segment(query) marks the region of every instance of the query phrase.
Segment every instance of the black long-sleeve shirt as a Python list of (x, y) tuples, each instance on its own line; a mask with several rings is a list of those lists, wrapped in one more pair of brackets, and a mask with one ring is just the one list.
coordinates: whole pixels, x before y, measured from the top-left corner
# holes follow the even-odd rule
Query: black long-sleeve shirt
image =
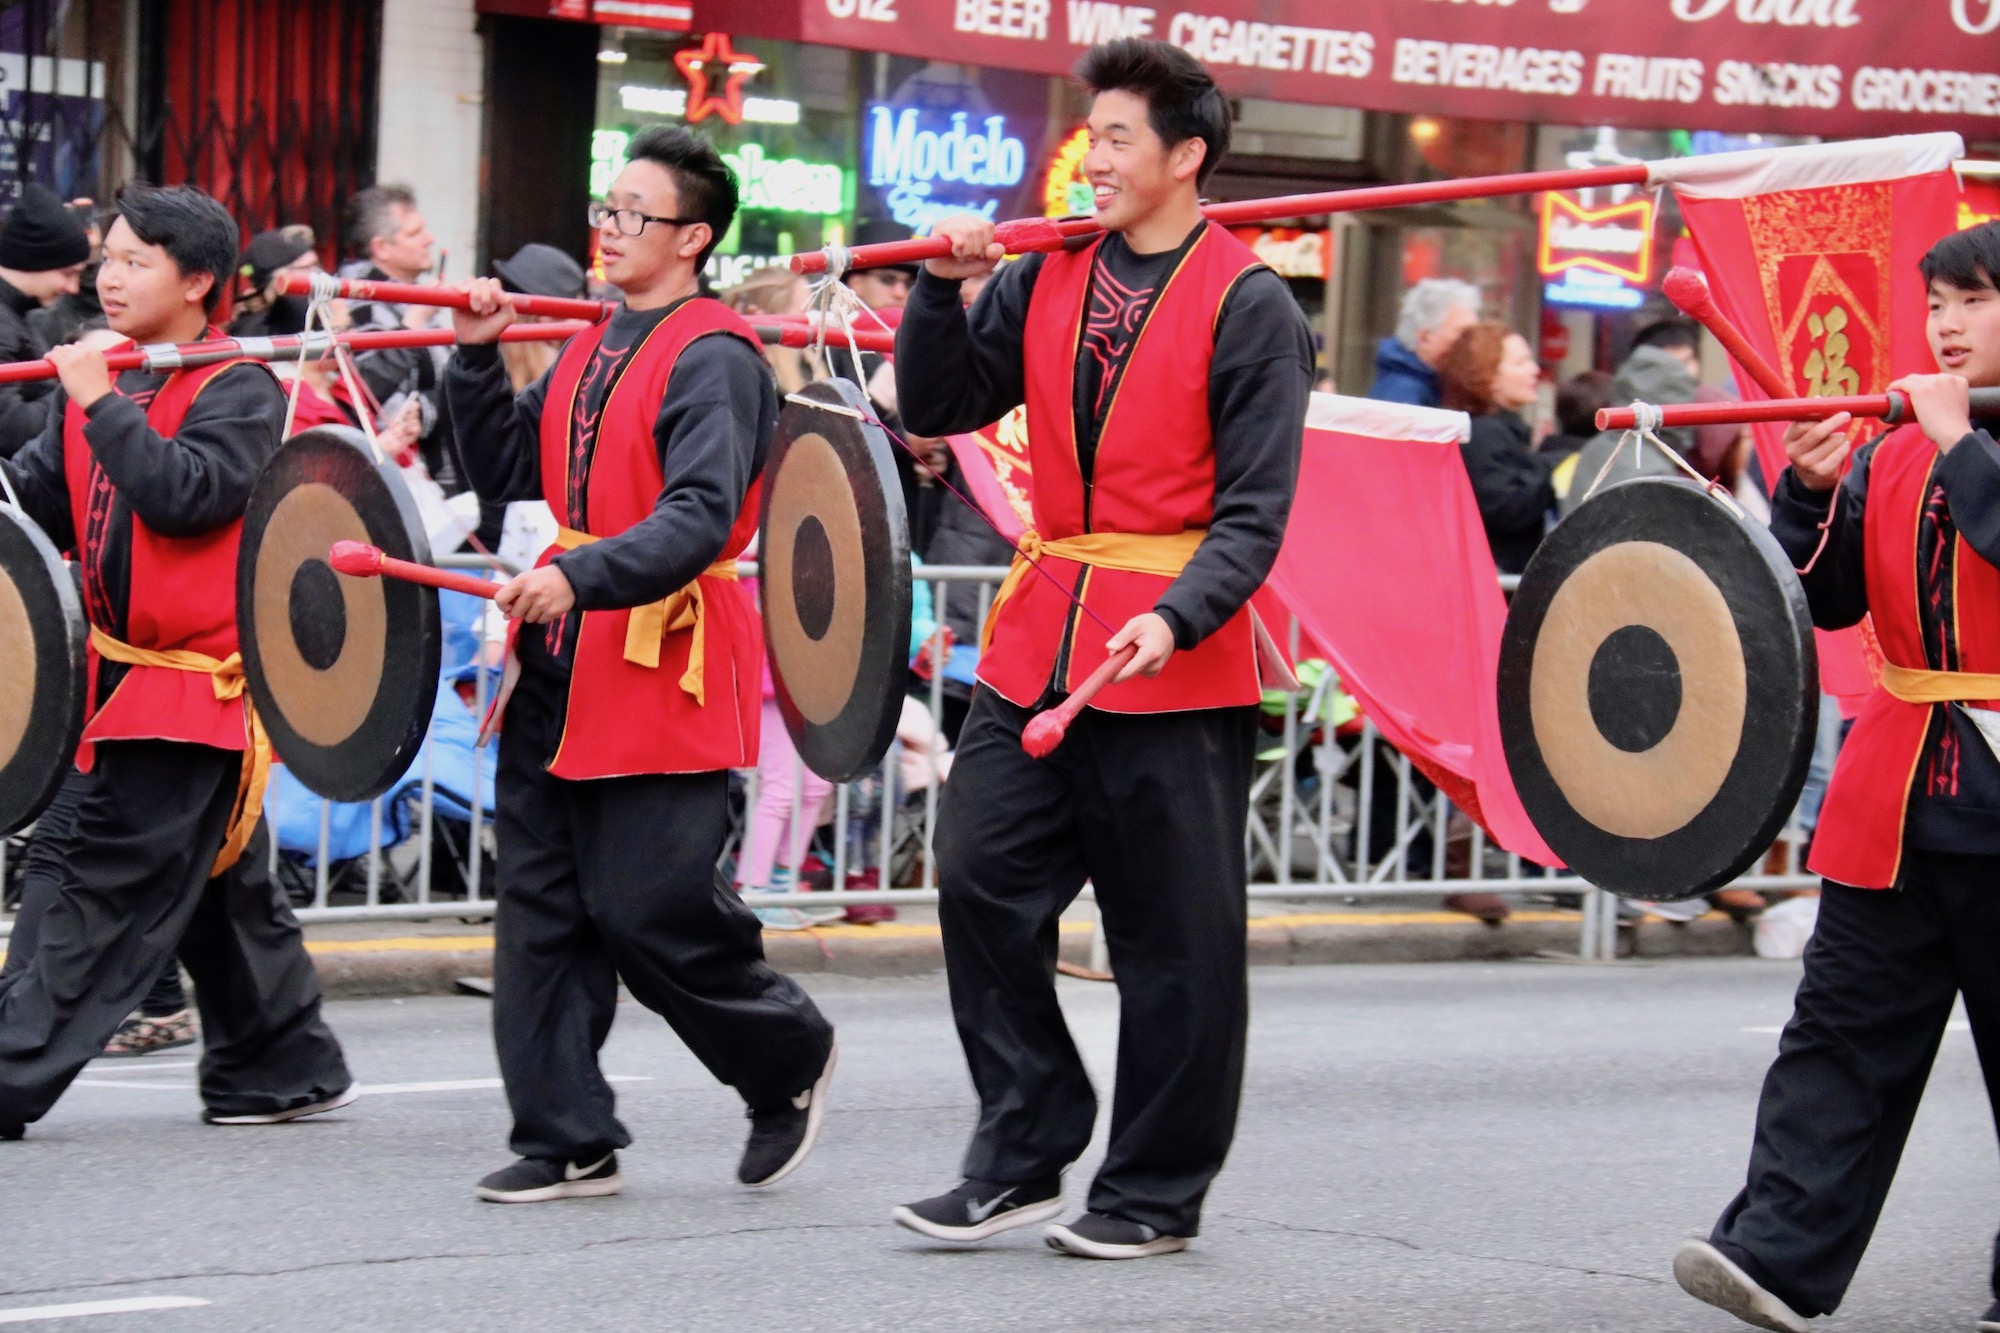
[[(1209, 417), (1215, 444), (1215, 495), (1212, 522), (1195, 555), (1153, 608), (1168, 622), (1181, 649), (1194, 647), (1234, 615), (1263, 583), (1282, 543), (1292, 502), (1313, 368), (1312, 340), (1304, 315), (1281, 278), (1260, 268), (1245, 276), (1226, 299), (1216, 331), (1208, 387)], [(998, 270), (969, 311), (963, 311), (958, 284), (923, 272), (915, 283), (898, 332), (896, 368), (899, 406), (910, 431), (930, 437), (972, 430), (994, 422), (1024, 399), (1023, 331), (1042, 256), (1029, 255)], [(1078, 350), (1076, 418), (1079, 461), (1088, 488), (1104, 404), (1103, 378), (1123, 368), (1085, 338)], [(1137, 255), (1114, 233), (1100, 248), (1092, 287), (1111, 300), (1123, 291), (1147, 292), (1186, 247), (1156, 255)]]
[[(1928, 668), (1962, 670), (1953, 615), (1955, 537), (1961, 537), (1983, 559), (2000, 566), (2000, 450), (1994, 443), (1994, 423), (1984, 423), (1938, 459), (1918, 529), (1918, 615)], [(2000, 852), (2000, 764), (1970, 717), (1958, 706), (1935, 710), (1910, 798), (1906, 837), (1911, 846), (1934, 851), (1989, 854)], [(1801, 579), (1815, 625), (1826, 630), (1857, 624), (1868, 611), (1864, 526), (1870, 474), (1878, 440), (1860, 448), (1843, 483), (1822, 553)], [(1797, 568), (1806, 565), (1818, 548), (1835, 492), (1809, 490), (1788, 467), (1772, 496), (1771, 531)]]
[(1500, 573), (1521, 573), (1543, 538), (1547, 514), (1557, 505), (1551, 477), (1560, 456), (1534, 451), (1529, 426), (1516, 412), (1498, 410), (1472, 416), (1470, 438), (1461, 445), (1461, 453), (1495, 562)]
[[(554, 558), (575, 591), (577, 611), (632, 607), (658, 600), (687, 585), (720, 556), (751, 484), (762, 471), (779, 412), (774, 380), (759, 352), (733, 336), (700, 337), (683, 351), (671, 374), (652, 429), (665, 480), (651, 515), (624, 532), (566, 552)], [(496, 345), (462, 346), (447, 367), (443, 382), (462, 468), (482, 500), (498, 503), (542, 498), (539, 430), (551, 372), (514, 395)], [(674, 307), (640, 311), (622, 308), (613, 316), (600, 348), (609, 362), (621, 361)], [(566, 676), (573, 658), (574, 634), (565, 624), (550, 647), (547, 634), (522, 634), (523, 663)], [(578, 416), (595, 419), (616, 376), (610, 363), (603, 373), (587, 377)], [(577, 527), (588, 491), (573, 485), (569, 499), (576, 512), (555, 517)]]
[[(195, 399), (174, 436), (164, 439), (147, 421), (145, 410), (168, 376), (130, 369), (116, 377), (117, 392), (103, 396), (87, 410), (83, 434), (111, 489), (92, 532), (75, 532), (64, 465), (62, 432), (67, 400), (60, 387), (46, 398), (49, 417), (40, 435), (12, 459), (0, 463), (26, 511), (60, 549), (76, 552), (90, 621), (121, 640), (127, 636), (132, 519), (135, 515), (162, 537), (194, 537), (241, 519), (256, 477), (278, 446), (285, 405), (282, 389), (266, 367), (240, 364), (218, 372)], [(99, 698), (108, 697), (124, 670), (107, 662), (100, 674)]]

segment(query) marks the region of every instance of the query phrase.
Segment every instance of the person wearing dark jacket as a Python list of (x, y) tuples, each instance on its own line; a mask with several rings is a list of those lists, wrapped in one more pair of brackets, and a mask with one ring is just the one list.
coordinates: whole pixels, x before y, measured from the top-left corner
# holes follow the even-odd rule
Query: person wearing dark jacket
[(1537, 452), (1550, 455), (1559, 461), (1577, 452), (1598, 433), (1595, 423), (1596, 412), (1615, 402), (1614, 376), (1607, 371), (1591, 369), (1579, 373), (1563, 383), (1556, 394), (1555, 412), (1557, 429), (1539, 443)]
[(1373, 399), (1430, 407), (1438, 407), (1440, 389), (1437, 368), (1462, 332), (1479, 319), (1480, 297), (1478, 289), (1468, 282), (1446, 279), (1425, 279), (1412, 286), (1402, 300), (1395, 336), (1381, 340), (1375, 357), (1376, 377), (1366, 396)]
[(1534, 451), (1531, 429), (1519, 413), (1535, 401), (1540, 369), (1525, 339), (1500, 322), (1480, 322), (1464, 332), (1440, 365), (1443, 406), (1471, 415), (1471, 437), (1460, 448), (1497, 568), (1503, 573), (1521, 573), (1543, 537), (1549, 512), (1556, 506), (1551, 477), (1557, 459)]
[(815, 1143), (835, 1062), (833, 1030), (800, 986), (766, 964), (756, 918), (716, 871), (729, 823), (728, 770), (756, 762), (762, 654), (754, 604), (736, 582), (736, 562), (754, 532), (762, 470), (778, 416), (777, 394), (754, 333), (731, 309), (699, 294), (702, 266), (737, 214), (736, 180), (707, 140), (681, 127), (653, 126), (631, 139), (627, 164), (591, 212), (607, 277), (625, 298), (609, 320), (571, 338), (548, 373), (516, 395), (497, 346), (515, 311), (495, 278), (466, 284), (471, 308), (453, 316), (460, 347), (443, 377), (462, 464), (483, 501), (545, 500), (564, 528), (541, 562), (500, 589), (494, 604), (518, 624), (518, 676), (504, 704), (496, 783), (498, 875), (494, 1031), (519, 1160), (483, 1178), (475, 1193), (496, 1204), (613, 1195), (623, 1187), (616, 1152), (631, 1143), (597, 1059), (616, 1013), (620, 980), (638, 1002), (660, 1014), (718, 1080), (734, 1088), (748, 1107), (752, 1133), (737, 1171), (743, 1185), (769, 1185), (797, 1168)]
[[(26, 317), (50, 302), (78, 292), (81, 274), (90, 257), (89, 231), (77, 215), (44, 186), (28, 184), (0, 228), (0, 362), (35, 360), (49, 349), (33, 334)], [(0, 457), (9, 457), (41, 432), (54, 382), (45, 380), (0, 386)]]
[[(1277, 557), (1293, 496), (1313, 367), (1311, 333), (1287, 286), (1231, 234), (1201, 216), (1198, 189), (1228, 148), (1228, 109), (1208, 72), (1178, 46), (1128, 39), (1092, 47), (1077, 71), (1091, 93), (1089, 175), (1104, 236), (1084, 248), (1028, 256), (996, 272), (969, 312), (961, 306), (960, 281), (993, 270), (1001, 254), (990, 221), (962, 214), (935, 224), (954, 254), (925, 265), (899, 327), (895, 373), (905, 422), (927, 437), (981, 428), (1025, 402), (1035, 474), (1036, 538), (1044, 580), (1020, 563), (997, 599), (972, 703), (939, 814), (940, 917), (955, 1020), (982, 1108), (955, 1189), (895, 1209), (897, 1223), (937, 1240), (969, 1242), (1059, 1215), (1062, 1174), (1090, 1144), (1098, 1102), (1057, 1004), (1050, 950), (1059, 916), (1089, 878), (1095, 885), (1120, 993), (1120, 1050), (1107, 1152), (1081, 1219), (1047, 1228), (1044, 1239), (1068, 1253), (1099, 1259), (1141, 1258), (1185, 1249), (1233, 1138), (1244, 1063), (1246, 1018), (1244, 834), (1261, 688), (1252, 597)], [(1022, 750), (1026, 721), (1130, 644), (1135, 652), (1044, 761)]]
[[(1960, 1001), (1983, 1066), (1990, 1111), (2000, 1114), (2000, 895), (2000, 762), (1995, 755), (1995, 682), (2000, 663), (2000, 418), (1974, 418), (1968, 388), (2000, 386), (2000, 223), (1987, 223), (1940, 239), (1918, 265), (1928, 289), (1927, 343), (1942, 373), (1911, 375), (1889, 386), (1906, 394), (1914, 420), (1853, 451), (1849, 414), (1792, 426), (1784, 437), (1788, 464), (1773, 491), (1770, 531), (1800, 576), (1814, 626), (1831, 631), (1869, 619), (1880, 654), (1878, 680), (1843, 746), (1823, 804), (1808, 864), (1824, 881), (1793, 1010), (1761, 1089), (1744, 1185), (1705, 1238), (1686, 1241), (1674, 1258), (1674, 1276), (1686, 1292), (1760, 1328), (1796, 1333), (1840, 1307), (1880, 1218), (1943, 1038)], [(2000, 1330), (2000, 1243), (1987, 1278), (1993, 1303), (1971, 1328)]]
[[(67, 868), (41, 915), (41, 945), (0, 983), (0, 1138), (15, 1138), (44, 1114), (146, 994), (176, 949), (195, 983), (206, 1045), (198, 1085), (210, 1124), (270, 1124), (336, 1109), (356, 1095), (338, 1043), (322, 1018), (320, 984), (282, 890), (268, 871), (259, 738), (252, 729), (237, 650), (236, 561), (241, 520), (256, 476), (277, 447), (284, 400), (266, 366), (234, 360), (164, 374), (132, 369), (113, 376), (100, 349), (72, 344), (48, 352), (61, 374), (42, 435), (1, 467), (22, 507), (59, 548), (75, 551), (95, 670), (72, 830), (55, 853)], [(191, 187), (130, 187), (121, 194), (98, 282), (115, 331), (139, 343), (186, 342), (219, 335), (207, 321), (237, 260), (237, 227), (219, 203)]]

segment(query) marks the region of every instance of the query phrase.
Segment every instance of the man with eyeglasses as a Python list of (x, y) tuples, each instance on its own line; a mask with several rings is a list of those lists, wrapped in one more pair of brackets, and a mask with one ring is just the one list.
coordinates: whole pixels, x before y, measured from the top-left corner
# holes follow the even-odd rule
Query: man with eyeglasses
[(715, 870), (728, 824), (727, 769), (756, 764), (763, 646), (754, 603), (735, 580), (735, 562), (755, 532), (761, 472), (778, 415), (775, 387), (751, 328), (720, 302), (698, 295), (701, 268), (736, 213), (737, 182), (710, 144), (682, 127), (659, 126), (637, 134), (604, 202), (590, 206), (607, 277), (625, 297), (612, 319), (570, 340), (551, 369), (515, 398), (496, 346), (515, 309), (495, 279), (462, 283), (472, 308), (453, 316), (460, 345), (444, 383), (465, 471), (484, 501), (546, 499), (563, 528), (536, 568), (509, 581), (495, 602), (517, 624), (498, 765), (495, 1037), (520, 1160), (479, 1182), (480, 1198), (509, 1203), (616, 1194), (622, 1187), (615, 1152), (630, 1142), (596, 1058), (616, 1011), (618, 982), (665, 1019), (717, 1078), (743, 1095), (752, 1129), (737, 1175), (745, 1186), (769, 1185), (797, 1168), (814, 1144), (834, 1063), (833, 1030), (798, 985), (765, 963), (757, 920)]

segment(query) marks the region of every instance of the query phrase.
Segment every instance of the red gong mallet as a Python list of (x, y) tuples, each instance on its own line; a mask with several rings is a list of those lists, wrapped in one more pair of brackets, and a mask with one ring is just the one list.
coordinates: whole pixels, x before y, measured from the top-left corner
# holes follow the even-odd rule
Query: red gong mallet
[(1137, 654), (1137, 643), (1126, 647), (1110, 657), (1093, 672), (1076, 691), (1056, 707), (1038, 714), (1029, 721), (1022, 732), (1022, 747), (1030, 756), (1038, 759), (1045, 758), (1060, 745), (1070, 724), (1095, 695)]
[(359, 541), (344, 540), (333, 543), (329, 553), (329, 562), (337, 572), (358, 577), (388, 577), (444, 590), (454, 591), (488, 599), (495, 597), (502, 585), (470, 575), (388, 556), (379, 547)]
[(1677, 308), (1703, 325), (1723, 346), (1728, 353), (1768, 397), (1775, 399), (1790, 398), (1794, 391), (1743, 334), (1718, 308), (1704, 275), (1685, 267), (1675, 267), (1663, 278), (1662, 291)]

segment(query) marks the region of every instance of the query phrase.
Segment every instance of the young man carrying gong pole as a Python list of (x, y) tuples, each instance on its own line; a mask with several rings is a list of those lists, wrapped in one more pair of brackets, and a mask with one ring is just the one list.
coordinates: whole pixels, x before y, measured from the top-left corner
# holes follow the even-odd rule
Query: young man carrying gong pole
[[(1121, 995), (1121, 1029), (1109, 1148), (1080, 1220), (1047, 1229), (1049, 1244), (1081, 1257), (1136, 1258), (1185, 1249), (1234, 1134), (1247, 1020), (1244, 838), (1260, 680), (1259, 633), (1247, 604), (1278, 553), (1292, 500), (1312, 370), (1311, 335), (1284, 282), (1200, 211), (1199, 192), (1229, 146), (1228, 108), (1206, 70), (1166, 43), (1124, 40), (1092, 48), (1077, 69), (1092, 97), (1086, 170), (1105, 237), (1078, 250), (1030, 256), (999, 270), (967, 313), (958, 284), (994, 269), (1002, 251), (987, 220), (959, 215), (936, 225), (954, 255), (928, 262), (905, 309), (896, 362), (900, 408), (911, 431), (933, 437), (980, 428), (1025, 401), (1033, 456), (1035, 529), (1021, 544), (1054, 582), (1017, 565), (994, 603), (979, 679), (939, 817), (940, 912), (954, 1015), (981, 1107), (957, 1188), (895, 1210), (898, 1223), (938, 1240), (973, 1241), (1059, 1215), (1063, 1173), (1089, 1143), (1098, 1102), (1058, 1006), (1053, 977), (1058, 917), (1087, 881), (1093, 882)], [(1137, 653), (1044, 761), (1028, 757), (1020, 741), (1027, 720), (1129, 644)]]

